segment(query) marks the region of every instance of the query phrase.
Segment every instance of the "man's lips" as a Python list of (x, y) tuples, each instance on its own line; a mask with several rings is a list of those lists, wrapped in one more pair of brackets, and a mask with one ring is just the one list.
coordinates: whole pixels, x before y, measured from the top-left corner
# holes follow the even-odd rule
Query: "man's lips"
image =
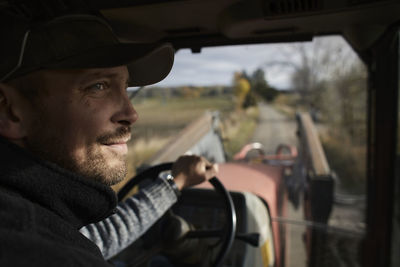
[(128, 150), (127, 142), (130, 140), (130, 137), (115, 141), (110, 141), (103, 144), (104, 145), (110, 148), (119, 153), (123, 154), (127, 154)]
[(105, 145), (108, 147), (117, 152), (121, 154), (127, 154), (128, 150), (128, 147), (126, 143), (113, 143), (115, 144), (111, 144)]

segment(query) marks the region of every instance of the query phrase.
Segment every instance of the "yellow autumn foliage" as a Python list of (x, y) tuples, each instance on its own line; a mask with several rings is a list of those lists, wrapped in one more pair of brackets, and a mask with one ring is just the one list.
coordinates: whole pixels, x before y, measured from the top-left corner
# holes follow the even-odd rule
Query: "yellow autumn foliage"
[(237, 101), (237, 109), (241, 109), (248, 93), (250, 92), (251, 86), (249, 82), (246, 78), (243, 78), (241, 73), (236, 72), (234, 75), (234, 82), (233, 80), (234, 86), (234, 93), (236, 97)]

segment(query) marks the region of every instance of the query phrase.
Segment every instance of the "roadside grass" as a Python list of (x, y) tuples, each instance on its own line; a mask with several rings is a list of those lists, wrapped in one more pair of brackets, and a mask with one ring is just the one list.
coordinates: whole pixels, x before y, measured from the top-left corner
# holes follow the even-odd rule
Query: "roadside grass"
[(128, 172), (125, 180), (117, 185), (113, 186), (114, 190), (118, 191), (136, 172), (136, 168), (140, 166), (164, 146), (187, 125), (201, 116), (207, 111), (219, 111), (220, 115), (222, 135), (224, 139), (224, 145), (229, 159), (248, 141), (252, 134), (257, 123), (258, 113), (258, 109), (254, 107), (248, 109), (244, 111), (235, 111), (235, 103), (232, 99), (225, 97), (216, 97), (212, 98), (202, 97), (189, 99), (181, 98), (172, 98), (167, 100), (158, 98), (154, 98), (134, 100), (133, 104), (139, 115), (139, 120), (132, 126), (132, 139), (129, 143), (129, 152), (127, 158)]
[[(358, 130), (357, 137), (352, 139), (344, 133), (345, 129), (341, 126), (322, 118), (319, 123), (315, 125), (319, 133), (321, 142), (329, 164), (331, 169), (337, 174), (340, 182), (340, 188), (350, 193), (359, 194), (365, 193), (366, 187), (366, 159), (367, 155), (366, 148), (366, 137), (365, 128), (361, 125), (355, 130)], [(285, 94), (281, 94), (274, 100), (273, 105), (280, 112), (294, 119), (297, 111), (308, 112), (306, 108), (298, 104), (299, 97), (295, 95)]]
[(247, 143), (253, 134), (255, 129), (257, 125), (257, 121), (259, 116), (259, 111), (257, 107), (252, 107), (240, 112), (232, 113), (230, 117), (223, 121), (222, 125), (222, 129), (224, 144), (225, 151), (229, 160), (231, 160), (236, 153)]
[(299, 109), (296, 104), (298, 97), (294, 95), (291, 95), (279, 94), (272, 103), (273, 107), (280, 112), (290, 118), (295, 118), (296, 112), (300, 110)]
[(359, 194), (365, 193), (366, 189), (366, 161), (367, 157), (366, 146), (357, 146), (351, 143), (349, 139), (342, 136), (335, 136), (328, 134), (324, 134), (321, 138), (321, 142), (331, 169), (336, 172), (340, 182), (340, 188), (344, 190), (348, 193)]

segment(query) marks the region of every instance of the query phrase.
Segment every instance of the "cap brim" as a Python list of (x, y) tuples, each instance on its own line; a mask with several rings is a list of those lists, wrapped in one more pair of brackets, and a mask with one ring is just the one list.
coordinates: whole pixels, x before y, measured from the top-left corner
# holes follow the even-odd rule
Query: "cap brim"
[(171, 44), (165, 44), (155, 48), (150, 52), (142, 57), (131, 61), (128, 65), (128, 69), (131, 76), (129, 86), (141, 86), (153, 84), (158, 82), (164, 79), (168, 75), (171, 70), (173, 65), (175, 52)]
[(126, 65), (130, 74), (130, 82), (129, 86), (143, 86), (156, 83), (164, 79), (169, 73), (173, 65), (174, 59), (174, 50), (171, 44), (138, 44), (120, 43), (112, 45), (93, 49), (83, 54), (70, 57), (60, 60), (53, 64), (48, 64), (43, 67), (52, 69), (71, 68), (99, 68), (112, 67)]

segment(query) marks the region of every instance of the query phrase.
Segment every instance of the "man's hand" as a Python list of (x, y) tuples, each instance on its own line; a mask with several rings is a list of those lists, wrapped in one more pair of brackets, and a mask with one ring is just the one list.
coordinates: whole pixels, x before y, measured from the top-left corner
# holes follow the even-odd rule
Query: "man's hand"
[(203, 182), (217, 175), (218, 171), (218, 164), (213, 164), (208, 161), (203, 157), (191, 155), (192, 156), (183, 156), (179, 157), (177, 161), (173, 165), (171, 174), (174, 176), (174, 180), (177, 186), (180, 190), (186, 187), (192, 186)]

